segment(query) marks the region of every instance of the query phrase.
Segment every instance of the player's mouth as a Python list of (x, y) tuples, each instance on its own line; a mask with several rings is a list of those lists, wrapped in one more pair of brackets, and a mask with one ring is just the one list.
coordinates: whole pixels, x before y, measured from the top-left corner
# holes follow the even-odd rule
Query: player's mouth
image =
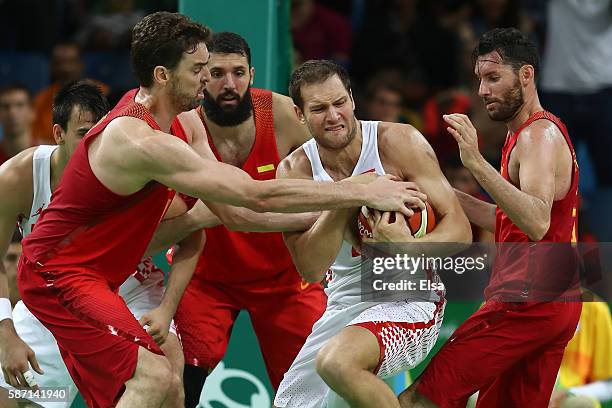
[(345, 128), (344, 125), (341, 124), (339, 125), (325, 127), (325, 131), (328, 132), (338, 132), (344, 129)]
[(238, 103), (239, 99), (238, 95), (232, 93), (230, 94), (222, 95), (219, 99), (220, 104), (227, 105), (234, 105)]

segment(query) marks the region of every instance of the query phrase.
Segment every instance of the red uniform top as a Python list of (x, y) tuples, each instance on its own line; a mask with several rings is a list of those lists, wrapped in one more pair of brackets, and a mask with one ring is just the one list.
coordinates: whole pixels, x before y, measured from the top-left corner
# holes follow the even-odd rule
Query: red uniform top
[(95, 126), (91, 129), (78, 146), (67, 166), (50, 204), (41, 215), (35, 229), (23, 242), (23, 254), (31, 261), (39, 264), (42, 270), (62, 270), (77, 266), (86, 268), (104, 277), (112, 289), (118, 288), (135, 269), (174, 195), (174, 191), (152, 180), (138, 192), (125, 196), (112, 192), (100, 182), (91, 169), (87, 152), (88, 146), (106, 127), (116, 117), (129, 116), (144, 120), (152, 129), (161, 130), (146, 107), (133, 101), (138, 90), (132, 90), (127, 93), (115, 107)]
[(486, 299), (501, 293), (517, 294), (523, 297), (537, 297), (538, 293), (549, 294), (567, 290), (568, 280), (574, 279), (573, 258), (576, 254), (571, 244), (576, 243), (578, 191), (578, 167), (574, 150), (566, 128), (560, 119), (545, 110), (534, 114), (513, 134), (509, 133), (502, 151), (501, 170), (502, 177), (511, 182), (508, 172), (508, 167), (510, 155), (523, 129), (536, 120), (544, 119), (553, 122), (561, 131), (570, 149), (572, 157), (572, 175), (570, 189), (563, 198), (554, 202), (551, 210), (550, 227), (538, 245), (531, 244), (528, 236), (516, 226), (506, 214), (498, 207), (496, 211), (496, 223), (495, 238), (498, 245), (498, 253), (489, 284), (485, 291)]
[[(300, 282), (300, 277), (292, 262), (292, 259), (284, 243), (281, 233), (258, 233), (234, 232), (222, 225), (206, 229), (206, 244), (195, 272), (198, 278), (230, 284), (246, 284), (256, 281), (265, 281), (267, 285), (280, 282), (290, 284)], [(276, 144), (272, 106), (272, 92), (265, 90), (251, 88), (256, 134), (253, 147), (242, 168), (246, 172), (253, 178), (259, 180), (275, 179), (275, 171), (280, 160)], [(222, 160), (210, 137), (208, 129), (209, 143), (217, 159)]]

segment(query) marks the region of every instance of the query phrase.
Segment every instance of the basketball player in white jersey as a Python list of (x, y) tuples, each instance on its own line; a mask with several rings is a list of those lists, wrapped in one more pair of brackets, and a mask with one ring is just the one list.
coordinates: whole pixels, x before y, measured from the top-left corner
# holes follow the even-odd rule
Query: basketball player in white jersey
[[(65, 86), (55, 97), (53, 111), (54, 121), (53, 132), (57, 145), (43, 145), (25, 150), (0, 167), (0, 187), (3, 197), (0, 206), (0, 252), (5, 252), (17, 220), (24, 237), (32, 231), (40, 213), (50, 202), (52, 192), (57, 184), (70, 157), (81, 139), (87, 132), (109, 109), (108, 103), (97, 87), (84, 82), (78, 82)], [(45, 407), (70, 407), (78, 392), (63, 362), (56, 342), (52, 335), (29, 311), (21, 300), (17, 303), (11, 315), (6, 274), (3, 269), (0, 274), (0, 360), (5, 382), (0, 382), (0, 387), (28, 387), (35, 383), (40, 387), (68, 387), (68, 401), (41, 403)], [(163, 294), (164, 274), (149, 258), (142, 261), (135, 272), (120, 288), (120, 294), (137, 319), (160, 304)], [(182, 352), (176, 335), (170, 335), (161, 348), (169, 359), (176, 364), (176, 374), (181, 375), (183, 365)], [(180, 213), (184, 208), (176, 208), (171, 212)], [(28, 363), (36, 373), (29, 369)]]
[[(303, 278), (312, 282), (323, 280), (325, 272), (331, 267), (327, 290), (328, 302), (325, 314), (314, 324), (312, 332), (281, 383), (274, 402), (276, 407), (325, 407), (330, 406), (377, 407), (400, 407), (398, 399), (381, 379), (413, 367), (424, 359), (435, 343), (442, 320), (445, 301), (443, 290), (432, 290), (423, 297), (423, 292), (414, 295), (407, 291), (402, 302), (363, 302), (361, 298), (361, 256), (352, 249), (360, 246), (352, 231), (358, 215), (356, 210), (326, 211), (307, 232), (283, 234), (294, 261)], [(395, 222), (390, 223), (388, 212), (372, 219), (374, 240), (392, 242), (471, 242), (470, 226), (449, 184), (442, 174), (432, 149), (421, 134), (409, 125), (384, 122), (358, 121), (354, 115), (354, 105), (348, 76), (342, 67), (328, 61), (307, 61), (292, 74), (290, 91), (299, 118), (307, 124), (313, 138), (294, 152), (279, 165), (277, 176), (283, 178), (300, 178), (331, 182), (373, 171), (380, 175), (388, 173), (415, 183), (437, 212), (438, 224), (431, 233), (417, 240), (408, 233), (405, 218), (398, 214)]]

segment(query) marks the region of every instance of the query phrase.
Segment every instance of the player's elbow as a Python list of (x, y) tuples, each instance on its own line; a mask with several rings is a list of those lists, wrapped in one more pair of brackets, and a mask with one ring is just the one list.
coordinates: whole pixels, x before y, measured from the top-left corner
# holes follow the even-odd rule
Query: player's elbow
[(296, 266), (297, 269), (303, 280), (309, 283), (317, 283), (323, 281), (324, 271), (319, 270), (310, 268), (300, 268)]
[(550, 226), (550, 218), (548, 217), (542, 220), (537, 220), (531, 223), (525, 232), (529, 239), (534, 242), (541, 241), (544, 237), (548, 231)]
[(323, 268), (313, 263), (311, 259), (303, 257), (299, 257), (293, 256), (294, 264), (296, 268), (302, 279), (309, 283), (314, 283), (321, 282), (327, 268)]

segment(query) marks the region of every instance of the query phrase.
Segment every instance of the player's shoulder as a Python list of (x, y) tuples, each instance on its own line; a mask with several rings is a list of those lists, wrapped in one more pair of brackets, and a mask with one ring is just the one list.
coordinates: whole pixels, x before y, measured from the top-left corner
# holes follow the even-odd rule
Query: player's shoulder
[(295, 110), (295, 106), (292, 99), (284, 95), (272, 92), (273, 100), (274, 127), (276, 133), (288, 144), (290, 152), (312, 137), (306, 125), (300, 121)]
[(426, 153), (429, 155), (433, 154), (433, 150), (428, 142), (418, 129), (409, 124), (389, 122), (380, 122), (378, 126), (378, 142), (380, 154), (402, 155), (402, 156)]
[(530, 123), (522, 130), (517, 142), (523, 139), (523, 141), (546, 140), (560, 140), (564, 139), (563, 133), (562, 133), (560, 128), (552, 121), (545, 118), (541, 118)]
[(310, 161), (305, 153), (304, 146), (301, 146), (293, 151), (279, 163), (277, 170), (277, 178), (289, 178), (312, 179), (312, 169), (310, 163)]
[(196, 108), (188, 111), (180, 113), (174, 121), (178, 121), (185, 132), (187, 139), (189, 144), (191, 144), (197, 139), (205, 134), (205, 129), (199, 114)]
[(20, 178), (22, 179), (29, 174), (32, 175), (32, 169), (33, 157), (35, 152), (39, 146), (35, 146), (26, 149), (9, 159), (0, 166), (0, 178), (3, 182), (13, 178)]
[(4, 192), (2, 202), (6, 205), (19, 202), (29, 202), (31, 199), (31, 195), (33, 179), (33, 157), (38, 145), (24, 150), (5, 162), (0, 167), (0, 190)]

